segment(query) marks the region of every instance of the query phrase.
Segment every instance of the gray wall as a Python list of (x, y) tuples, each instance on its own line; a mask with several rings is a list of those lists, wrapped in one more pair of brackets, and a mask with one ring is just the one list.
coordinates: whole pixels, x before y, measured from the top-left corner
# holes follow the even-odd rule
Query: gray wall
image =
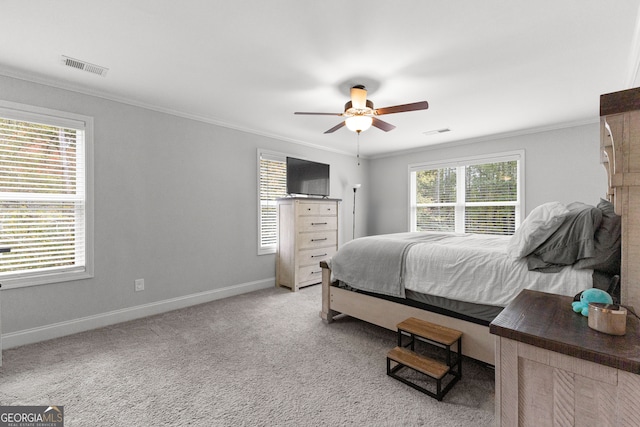
[[(219, 289), (238, 288), (237, 293), (274, 284), (275, 254), (257, 256), (257, 152), (259, 148), (302, 157), (331, 164), (331, 197), (345, 199), (340, 212), (341, 242), (351, 238), (353, 184), (365, 180), (367, 161), (358, 167), (354, 157), (273, 139), (31, 82), (0, 76), (0, 99), (91, 116), (94, 118), (95, 179), (95, 275), (93, 279), (1, 290), (2, 333), (5, 337), (4, 347), (84, 329), (158, 311), (162, 301), (181, 299)], [(136, 278), (145, 278), (145, 292), (133, 292)], [(366, 230), (363, 213), (358, 229)], [(366, 195), (359, 195), (361, 203), (366, 203)]]
[(369, 201), (367, 221), (369, 235), (408, 231), (409, 223), (408, 165), (416, 163), (444, 160), (517, 150), (525, 150), (525, 212), (527, 213), (537, 206), (548, 201), (558, 201), (565, 203), (580, 201), (595, 205), (606, 192), (606, 173), (599, 161), (599, 123), (593, 123), (574, 127), (470, 143), (463, 143), (447, 148), (437, 146), (423, 150), (370, 160), (368, 183)]

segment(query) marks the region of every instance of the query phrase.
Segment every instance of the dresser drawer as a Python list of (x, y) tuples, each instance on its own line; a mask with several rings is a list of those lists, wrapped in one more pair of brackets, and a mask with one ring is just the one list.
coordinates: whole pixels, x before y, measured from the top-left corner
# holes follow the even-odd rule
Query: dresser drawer
[(298, 268), (298, 283), (302, 286), (309, 284), (320, 283), (322, 280), (322, 268), (317, 264), (315, 265), (306, 266)]
[(299, 249), (308, 249), (329, 246), (329, 247), (337, 245), (337, 231), (333, 230), (334, 231), (329, 231), (309, 232), (299, 233), (297, 237)]
[(325, 261), (332, 257), (336, 253), (337, 249), (335, 246), (320, 248), (302, 250), (298, 252), (298, 265), (303, 266), (309, 265), (313, 265), (317, 266), (321, 261)]
[(311, 216), (307, 217), (298, 217), (298, 231), (301, 232), (313, 231), (326, 230), (337, 230), (337, 216), (322, 217), (320, 216)]
[(325, 203), (320, 203), (316, 202), (312, 203), (299, 202), (298, 211), (298, 215), (324, 215), (337, 216), (337, 204), (329, 202)]

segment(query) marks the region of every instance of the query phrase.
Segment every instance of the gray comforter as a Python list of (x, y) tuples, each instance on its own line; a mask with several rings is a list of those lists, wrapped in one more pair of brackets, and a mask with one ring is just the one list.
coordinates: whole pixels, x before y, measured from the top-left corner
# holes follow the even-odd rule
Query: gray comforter
[(392, 296), (404, 298), (405, 292), (403, 280), (406, 255), (410, 247), (429, 238), (433, 240), (435, 237), (417, 232), (409, 232), (388, 235), (372, 236), (356, 239), (345, 244), (328, 262), (332, 271), (332, 280), (339, 280), (356, 289)]

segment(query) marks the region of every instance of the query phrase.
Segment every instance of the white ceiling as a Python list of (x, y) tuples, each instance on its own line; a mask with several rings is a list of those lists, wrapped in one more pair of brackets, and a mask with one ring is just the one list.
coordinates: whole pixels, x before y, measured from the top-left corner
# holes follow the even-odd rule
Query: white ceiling
[[(178, 1), (156, 0), (48, 0), (2, 1), (0, 9), (0, 73), (76, 90), (276, 138), (320, 146), (340, 152), (356, 153), (356, 135), (344, 127), (331, 135), (322, 133), (340, 122), (339, 116), (294, 116), (293, 111), (342, 112), (352, 84), (364, 84), (377, 108), (425, 100), (431, 105), (428, 110), (389, 115), (381, 118), (398, 127), (387, 133), (373, 127), (360, 135), (361, 155), (373, 156), (435, 144), (593, 122), (598, 118), (599, 95), (637, 86), (640, 57), (639, 14), (640, 0), (452, 0), (448, 1), (376, 0), (188, 0)], [(61, 65), (62, 54), (110, 69), (105, 78)], [(427, 131), (450, 127), (448, 134), (424, 135)]]

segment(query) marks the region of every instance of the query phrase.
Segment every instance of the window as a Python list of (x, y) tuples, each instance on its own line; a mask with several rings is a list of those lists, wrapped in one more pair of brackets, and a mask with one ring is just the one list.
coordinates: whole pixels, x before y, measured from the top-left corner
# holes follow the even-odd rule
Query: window
[(9, 247), (12, 251), (0, 255), (0, 279), (4, 288), (8, 288), (92, 277), (92, 217), (88, 194), (90, 171), (92, 164), (91, 136), (92, 123), (91, 118), (44, 109), (3, 102), (0, 106), (0, 247)]
[(277, 233), (278, 224), (276, 199), (282, 197), (286, 196), (286, 155), (260, 151), (258, 152), (259, 170), (259, 200), (258, 209), (259, 231), (258, 254), (276, 253)]
[(512, 235), (520, 222), (522, 182), (521, 164), (524, 156), (524, 152), (518, 152), (449, 162), (414, 165), (410, 165), (410, 231), (438, 231), (506, 235)]

